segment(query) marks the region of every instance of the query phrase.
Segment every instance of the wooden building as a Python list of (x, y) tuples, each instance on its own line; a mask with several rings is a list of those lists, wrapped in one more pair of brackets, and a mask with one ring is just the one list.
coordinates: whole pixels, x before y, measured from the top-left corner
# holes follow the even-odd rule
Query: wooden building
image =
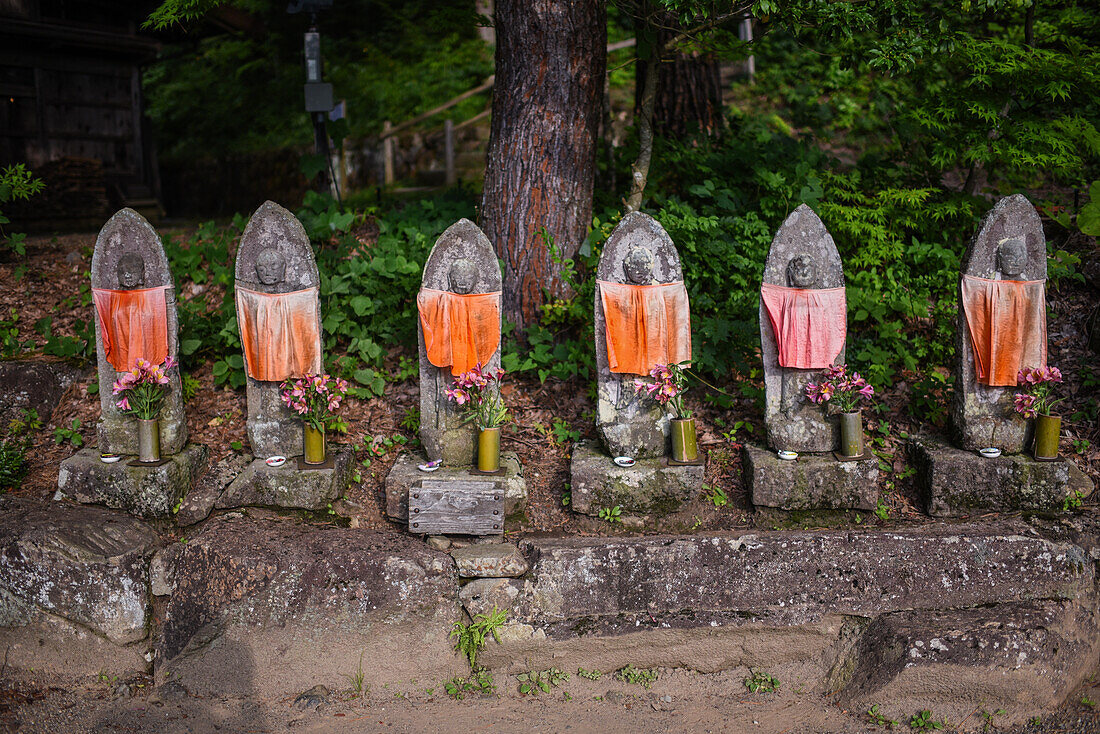
[(154, 148), (143, 113), (140, 66), (156, 57), (159, 42), (140, 31), (140, 24), (157, 2), (126, 0), (0, 0), (0, 166), (23, 162), (46, 182), (46, 189), (29, 203), (11, 209), (21, 223), (53, 229), (99, 221), (119, 206), (132, 206), (151, 216), (159, 213), (159, 182)]

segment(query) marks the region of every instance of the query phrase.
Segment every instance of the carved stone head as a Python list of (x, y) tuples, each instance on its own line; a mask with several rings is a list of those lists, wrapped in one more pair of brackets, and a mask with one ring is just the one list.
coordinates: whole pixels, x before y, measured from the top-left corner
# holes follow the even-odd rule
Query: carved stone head
[(1010, 279), (1018, 278), (1023, 272), (1027, 265), (1028, 256), (1026, 244), (1023, 239), (1015, 237), (1000, 241), (997, 251), (997, 268), (1003, 277)]
[(262, 285), (271, 286), (281, 282), (285, 279), (286, 261), (281, 252), (274, 248), (265, 248), (257, 256), (255, 266), (258, 280)]
[(129, 252), (122, 255), (118, 262), (117, 271), (119, 287), (125, 290), (141, 288), (144, 284), (145, 278), (145, 266), (144, 259), (137, 253)]
[(788, 287), (797, 288), (812, 288), (817, 280), (817, 270), (816, 263), (812, 255), (806, 253), (793, 256), (788, 262), (787, 269), (787, 281)]
[(464, 295), (472, 292), (477, 283), (478, 273), (476, 267), (470, 260), (463, 258), (458, 258), (451, 265), (448, 272), (448, 281), (451, 292)]
[(646, 247), (632, 247), (623, 260), (624, 275), (629, 283), (639, 285), (647, 285), (652, 283), (654, 278), (654, 256)]

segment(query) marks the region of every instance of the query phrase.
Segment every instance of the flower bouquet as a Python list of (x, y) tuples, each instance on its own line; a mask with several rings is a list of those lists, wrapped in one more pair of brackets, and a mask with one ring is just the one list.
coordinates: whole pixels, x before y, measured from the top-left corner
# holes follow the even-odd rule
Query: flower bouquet
[(326, 374), (307, 373), (304, 377), (285, 380), (280, 387), (280, 396), (287, 407), (296, 412), (303, 420), (305, 451), (304, 461), (308, 464), (323, 464), (326, 458), (325, 431), (347, 432), (347, 423), (336, 414), (349, 389), (346, 380)]
[(116, 406), (123, 413), (135, 416), (138, 420), (139, 461), (150, 463), (160, 461), (160, 446), (159, 417), (164, 397), (170, 388), (169, 370), (178, 364), (169, 355), (162, 364), (156, 365), (143, 358), (136, 359), (134, 368), (122, 374), (113, 384), (112, 393), (121, 398), (116, 401)]
[(464, 422), (474, 422), (478, 430), (478, 470), (484, 472), (495, 472), (499, 470), (499, 454), (501, 427), (509, 418), (508, 412), (500, 393), (500, 382), (505, 374), (503, 370), (484, 368), (479, 362), (474, 368), (457, 376), (452, 387), (445, 391), (446, 397), (458, 405), (464, 414)]
[(1039, 368), (1026, 368), (1019, 371), (1017, 381), (1024, 391), (1015, 394), (1013, 410), (1027, 419), (1035, 419), (1035, 436), (1033, 455), (1036, 460), (1052, 460), (1057, 458), (1060, 429), (1060, 416), (1051, 415), (1052, 408), (1062, 400), (1053, 396), (1054, 385), (1062, 382), (1062, 374), (1058, 368), (1048, 366)]
[(830, 406), (840, 415), (841, 435), (841, 448), (839, 455), (846, 459), (858, 457), (864, 455), (864, 441), (861, 416), (859, 412), (860, 403), (873, 397), (874, 387), (856, 372), (849, 373), (847, 365), (834, 365), (823, 370), (821, 381), (808, 383), (805, 388), (805, 395), (812, 403), (824, 406), (828, 410)]
[(645, 393), (671, 413), (672, 445), (672, 460), (683, 463), (695, 462), (698, 458), (696, 426), (690, 410), (685, 407), (683, 397), (686, 390), (686, 379), (684, 368), (688, 363), (681, 364), (657, 364), (650, 372), (651, 381), (638, 378), (634, 380), (634, 389), (637, 394)]

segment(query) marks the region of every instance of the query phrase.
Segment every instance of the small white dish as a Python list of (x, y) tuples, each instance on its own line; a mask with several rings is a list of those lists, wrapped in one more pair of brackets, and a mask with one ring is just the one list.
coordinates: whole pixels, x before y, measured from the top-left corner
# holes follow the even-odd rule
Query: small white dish
[(423, 472), (433, 472), (439, 469), (442, 465), (442, 460), (437, 460), (418, 465), (418, 469)]
[(991, 448), (983, 448), (978, 451), (980, 455), (986, 458), (995, 458), (1000, 457), (1002, 453), (1001, 449), (995, 448), (989, 447)]
[(286, 460), (286, 457), (279, 455), (268, 457), (265, 461), (266, 464), (271, 467), (279, 467), (285, 464)]
[(787, 450), (778, 450), (777, 453), (779, 459), (787, 461), (795, 461), (798, 457), (798, 452)]
[(613, 458), (613, 462), (618, 466), (626, 468), (634, 466), (636, 462), (634, 458), (627, 456), (618, 456)]
[(118, 462), (120, 460), (121, 456), (117, 454), (106, 453), (100, 455), (101, 462), (109, 464)]

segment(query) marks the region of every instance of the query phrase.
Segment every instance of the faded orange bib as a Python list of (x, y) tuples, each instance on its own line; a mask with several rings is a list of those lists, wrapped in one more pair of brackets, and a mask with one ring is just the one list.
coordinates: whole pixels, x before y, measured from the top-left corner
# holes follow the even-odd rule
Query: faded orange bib
[(679, 364), (691, 360), (691, 337), (689, 304), (686, 289), (682, 281), (653, 285), (636, 285), (597, 281), (604, 314), (608, 361), (611, 373), (646, 375), (656, 364)]
[(236, 289), (236, 304), (247, 373), (254, 380), (278, 382), (289, 378), (322, 372), (321, 339), (319, 328), (319, 290), (315, 288), (281, 294), (272, 294), (248, 290), (238, 285)]
[(472, 369), (478, 364), (486, 365), (498, 349), (500, 340), (500, 322), (501, 292), (477, 294), (463, 294), (424, 288), (418, 293), (417, 303), (427, 357), (430, 363), (439, 368), (450, 367), (452, 375), (457, 376)]
[(991, 386), (1017, 386), (1017, 373), (1021, 368), (1046, 366), (1047, 352), (1047, 333), (1045, 303), (1045, 281), (1027, 281), (995, 280), (963, 275), (961, 283), (961, 296), (964, 313), (973, 347), (977, 382)]
[(775, 336), (779, 365), (784, 368), (817, 369), (831, 366), (844, 346), (846, 335), (846, 300), (844, 288), (820, 289), (799, 289), (764, 283), (761, 287), (761, 297)]
[(142, 358), (159, 365), (164, 362), (168, 354), (167, 321), (167, 286), (154, 288), (133, 290), (92, 289), (93, 300), (98, 318), (105, 357), (118, 373), (132, 369), (136, 360)]

